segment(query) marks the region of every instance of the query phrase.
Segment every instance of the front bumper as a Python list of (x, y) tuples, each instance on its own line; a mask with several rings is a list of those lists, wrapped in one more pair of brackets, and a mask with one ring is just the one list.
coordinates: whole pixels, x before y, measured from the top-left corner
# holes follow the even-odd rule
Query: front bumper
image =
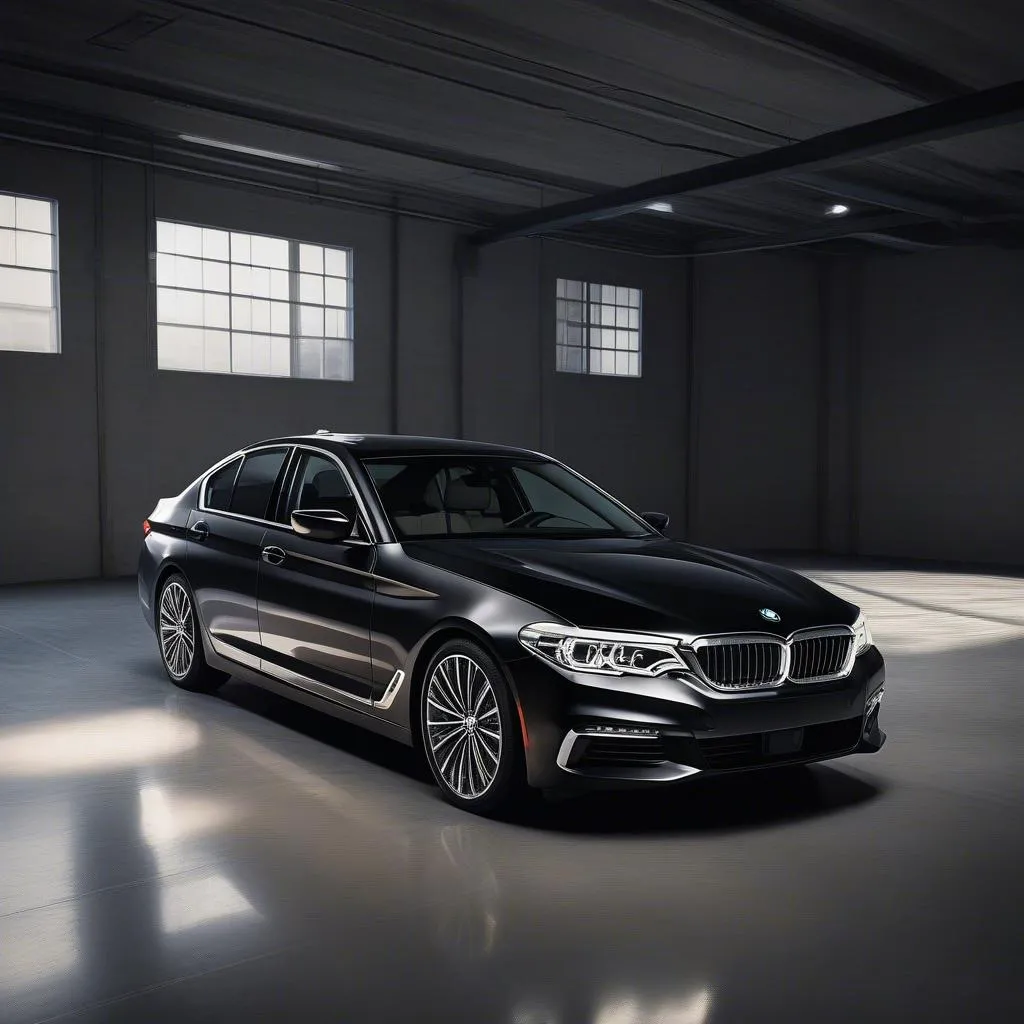
[(857, 658), (848, 677), (825, 684), (792, 684), (759, 693), (709, 693), (707, 688), (681, 678), (607, 677), (562, 671), (532, 656), (508, 664), (523, 717), (528, 779), (532, 786), (555, 789), (576, 784), (637, 784), (673, 782), (694, 776), (818, 761), (853, 753), (878, 751), (886, 739), (878, 720), (885, 662), (874, 646)]

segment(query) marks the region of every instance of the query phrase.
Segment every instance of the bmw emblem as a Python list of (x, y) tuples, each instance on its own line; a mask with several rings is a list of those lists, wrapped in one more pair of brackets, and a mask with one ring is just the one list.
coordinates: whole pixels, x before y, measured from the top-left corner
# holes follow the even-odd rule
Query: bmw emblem
[(777, 623), (781, 620), (781, 616), (772, 609), (766, 607), (760, 609), (760, 614), (762, 618), (770, 622)]

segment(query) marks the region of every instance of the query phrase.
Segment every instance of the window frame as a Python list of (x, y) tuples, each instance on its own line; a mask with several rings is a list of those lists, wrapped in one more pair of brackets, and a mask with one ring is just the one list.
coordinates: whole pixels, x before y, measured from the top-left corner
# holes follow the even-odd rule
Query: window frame
[[(24, 267), (17, 264), (0, 264), (5, 268), (48, 273), (50, 277), (51, 304), (49, 308), (52, 312), (53, 324), (51, 347), (45, 350), (21, 348), (10, 348), (0, 345), (0, 352), (27, 355), (63, 355), (62, 315), (61, 310), (59, 223), (59, 201), (55, 198), (0, 189), (0, 196), (6, 196), (16, 200), (23, 199), (46, 203), (50, 206), (50, 227), (51, 267), (48, 269), (36, 267)], [(39, 235), (44, 233), (28, 229), (19, 229), (16, 224), (12, 227), (2, 229)], [(21, 305), (20, 308), (39, 310), (46, 308), (41, 306), (27, 306)], [(7, 304), (15, 307), (20, 304)]]
[[(405, 461), (417, 459), (473, 458), (543, 463), (557, 466), (593, 489), (637, 523), (643, 534), (653, 537), (661, 536), (641, 515), (589, 478), (565, 463), (553, 457), (531, 451), (487, 454), (476, 452), (443, 451), (439, 452), (407, 452), (375, 453), (364, 455), (354, 454), (355, 459), (372, 492), (373, 498), (388, 528), (397, 543), (402, 543), (416, 539), (403, 536), (395, 526), (368, 467), (371, 463), (387, 463), (398, 460)], [(435, 539), (441, 539), (442, 535), (438, 535)]]
[(290, 497), (294, 484), (301, 453), (308, 452), (324, 457), (336, 463), (353, 494), (362, 520), (362, 529), (368, 539), (352, 537), (346, 539), (342, 544), (373, 545), (380, 540), (372, 524), (374, 520), (368, 513), (363, 497), (356, 485), (353, 475), (337, 455), (323, 449), (308, 445), (287, 443), (276, 443), (259, 445), (232, 453), (208, 469), (200, 479), (197, 512), (226, 516), (242, 521), (256, 523), (286, 531), (294, 536), (298, 536), (289, 523), (248, 516), (242, 514), (208, 508), (206, 504), (206, 491), (209, 480), (217, 472), (235, 459), (241, 459), (235, 482), (247, 456), (266, 450), (288, 449), (283, 470), (268, 507), (282, 514), (281, 503), (286, 496)]
[[(329, 381), (336, 384), (354, 383), (356, 371), (355, 249), (352, 243), (338, 243), (282, 236), (245, 228), (231, 227), (155, 215), (151, 220), (152, 230), (150, 241), (150, 274), (152, 355), (157, 371), (176, 373), (197, 373), (245, 378), (316, 381)], [(180, 368), (160, 365), (160, 326), (213, 331), (225, 334), (228, 340), (229, 369)], [(345, 252), (347, 274), (342, 278), (347, 288), (347, 305), (343, 307), (322, 303), (318, 304), (300, 301), (300, 278), (309, 272), (301, 271), (301, 246)], [(228, 302), (228, 324), (226, 328), (161, 321), (159, 317), (159, 293), (161, 289), (194, 293), (203, 296), (223, 296)], [(251, 373), (230, 368), (232, 357), (232, 336), (236, 334), (280, 339), (288, 342), (290, 372), (286, 374), (267, 372)], [(228, 291), (221, 291), (162, 283), (159, 278), (158, 266), (160, 255), (221, 264), (228, 268)], [(305, 376), (297, 373), (300, 342), (304, 339), (346, 342), (350, 347), (350, 377)], [(159, 247), (159, 224), (220, 232), (228, 236), (228, 259), (164, 252)], [(288, 307), (288, 334), (238, 329), (232, 327), (232, 299), (245, 299), (281, 303)], [(286, 243), (289, 254), (288, 268), (265, 268), (257, 264), (236, 263), (232, 258), (231, 235), (240, 235)], [(233, 292), (232, 268), (237, 267), (276, 270), (287, 275), (288, 293), (286, 300)], [(300, 308), (304, 306), (323, 311), (334, 310), (347, 316), (347, 335), (342, 338), (326, 337), (316, 338), (312, 335), (304, 335), (299, 331)], [(338, 277), (324, 272), (319, 275), (321, 279)], [(321, 353), (321, 366), (326, 358)]]
[(211, 478), (219, 471), (237, 459), (239, 463), (232, 485), (231, 496), (233, 500), (235, 487), (246, 458), (259, 452), (284, 449), (286, 453), (283, 468), (283, 475), (279, 470), (279, 478), (276, 482), (269, 504), (276, 504), (282, 483), (289, 478), (292, 468), (291, 463), (294, 445), (277, 443), (261, 445), (235, 452), (208, 469), (200, 479), (197, 511), (209, 514), (225, 516), (243, 521), (273, 525), (277, 525), (266, 519), (209, 507), (207, 503), (207, 491)]
[[(637, 380), (643, 378), (643, 288), (626, 285), (614, 285), (581, 279), (555, 276), (555, 373)], [(592, 356), (594, 352), (626, 355), (628, 368), (629, 357), (636, 356), (637, 373), (592, 370)], [(604, 306), (636, 312), (637, 327), (595, 323), (592, 319), (593, 306)], [(593, 345), (593, 334), (595, 330), (625, 331), (636, 336), (636, 350), (609, 348), (602, 344)], [(606, 302), (600, 292), (605, 288), (636, 293), (637, 303), (622, 305), (617, 301)], [(582, 353), (583, 367), (579, 370), (559, 366), (559, 357), (562, 351), (572, 351), (577, 349)], [(563, 302), (579, 302), (583, 308), (583, 320), (577, 321), (559, 315), (559, 305)], [(559, 329), (563, 325), (567, 336), (570, 328), (578, 328), (582, 331), (583, 343), (580, 347), (559, 339)], [(563, 285), (581, 285), (583, 297), (577, 298), (559, 294), (559, 287)], [(593, 296), (596, 288), (599, 297)]]

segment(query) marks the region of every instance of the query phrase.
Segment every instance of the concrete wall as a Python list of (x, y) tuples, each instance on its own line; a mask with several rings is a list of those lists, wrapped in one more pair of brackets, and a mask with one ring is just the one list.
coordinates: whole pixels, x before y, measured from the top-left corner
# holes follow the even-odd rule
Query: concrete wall
[[(1024, 563), (1024, 482), (1015, 453), (1024, 431), (1024, 350), (1017, 342), (1024, 309), (1024, 254), (984, 250), (836, 259), (783, 253), (708, 258), (689, 265), (534, 239), (490, 246), (461, 274), (456, 271), (457, 228), (163, 173), (126, 163), (7, 144), (0, 146), (0, 188), (59, 200), (62, 337), (61, 355), (0, 352), (0, 583), (134, 572), (142, 520), (160, 496), (175, 493), (215, 458), (254, 439), (316, 428), (453, 435), (518, 444), (552, 452), (639, 508), (670, 513), (670, 534), (725, 548), (811, 551)], [(355, 249), (356, 378), (354, 383), (157, 371), (148, 253), (154, 216), (347, 245)], [(643, 289), (643, 375), (635, 379), (557, 373), (554, 361), (555, 279), (560, 276)]]
[(0, 581), (97, 576), (101, 568), (98, 544), (100, 513), (99, 473), (97, 437), (95, 264), (96, 260), (95, 167), (90, 159), (66, 153), (59, 159), (42, 150), (0, 143), (0, 189), (58, 200), (62, 322), (60, 355), (0, 351)]
[(966, 248), (900, 258), (878, 256), (864, 266), (861, 327), (862, 375), (860, 386), (858, 551), (873, 555), (1024, 564), (1024, 478), (1020, 455), (1024, 434), (1024, 252)]
[[(466, 436), (541, 449), (563, 460), (641, 511), (668, 511), (678, 531), (683, 525), (686, 512), (686, 424), (687, 408), (685, 322), (686, 311), (685, 278), (678, 263), (634, 257), (549, 241), (521, 240), (484, 250), (475, 269), (465, 279), (464, 401)], [(555, 283), (559, 277), (642, 289), (643, 362), (641, 378), (608, 377), (555, 371)]]
[(818, 535), (818, 475), (821, 379), (820, 318), (817, 269), (807, 257), (782, 254), (758, 254), (698, 260), (695, 269), (696, 331), (694, 359), (695, 386), (692, 448), (696, 462), (692, 501), (692, 536), (712, 546), (783, 550), (814, 550)]
[[(487, 249), (459, 289), (454, 257), (457, 228), (443, 224), (348, 208), (149, 170), (143, 166), (19, 145), (2, 148), (0, 189), (54, 197), (59, 201), (63, 350), (58, 356), (0, 352), (0, 470), (6, 483), (0, 509), (0, 583), (133, 573), (143, 519), (159, 497), (175, 493), (215, 458), (254, 439), (326, 426), (341, 430), (462, 435), (550, 449), (642, 507), (668, 511), (680, 524), (685, 508), (685, 465), (677, 455), (685, 430), (682, 333), (684, 313), (678, 265), (528, 240)], [(356, 380), (345, 382), (157, 371), (152, 287), (149, 278), (150, 226), (155, 216), (351, 246), (355, 249)], [(640, 381), (566, 376), (554, 372), (554, 282), (558, 275), (643, 287), (645, 305), (644, 376)]]

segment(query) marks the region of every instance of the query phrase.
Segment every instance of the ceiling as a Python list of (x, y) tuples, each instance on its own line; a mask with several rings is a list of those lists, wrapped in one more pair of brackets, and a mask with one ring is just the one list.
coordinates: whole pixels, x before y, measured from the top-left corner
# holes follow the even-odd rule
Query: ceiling
[[(455, 0), (186, 0), (171, 3), (92, 0), (5, 0), (0, 7), (0, 136), (30, 138), (379, 205), (488, 225), (514, 215), (773, 148), (1024, 78), (1024, 5), (1015, 0)], [(668, 197), (673, 212), (631, 211), (553, 232), (651, 251), (682, 252), (793, 244), (851, 234), (854, 244), (912, 249), (979, 239), (1015, 244), (1024, 232), (1024, 126), (1010, 124), (806, 172), (783, 173)], [(184, 135), (285, 154), (322, 164), (312, 167), (182, 141)], [(851, 208), (841, 224), (824, 211), (838, 201)]]

